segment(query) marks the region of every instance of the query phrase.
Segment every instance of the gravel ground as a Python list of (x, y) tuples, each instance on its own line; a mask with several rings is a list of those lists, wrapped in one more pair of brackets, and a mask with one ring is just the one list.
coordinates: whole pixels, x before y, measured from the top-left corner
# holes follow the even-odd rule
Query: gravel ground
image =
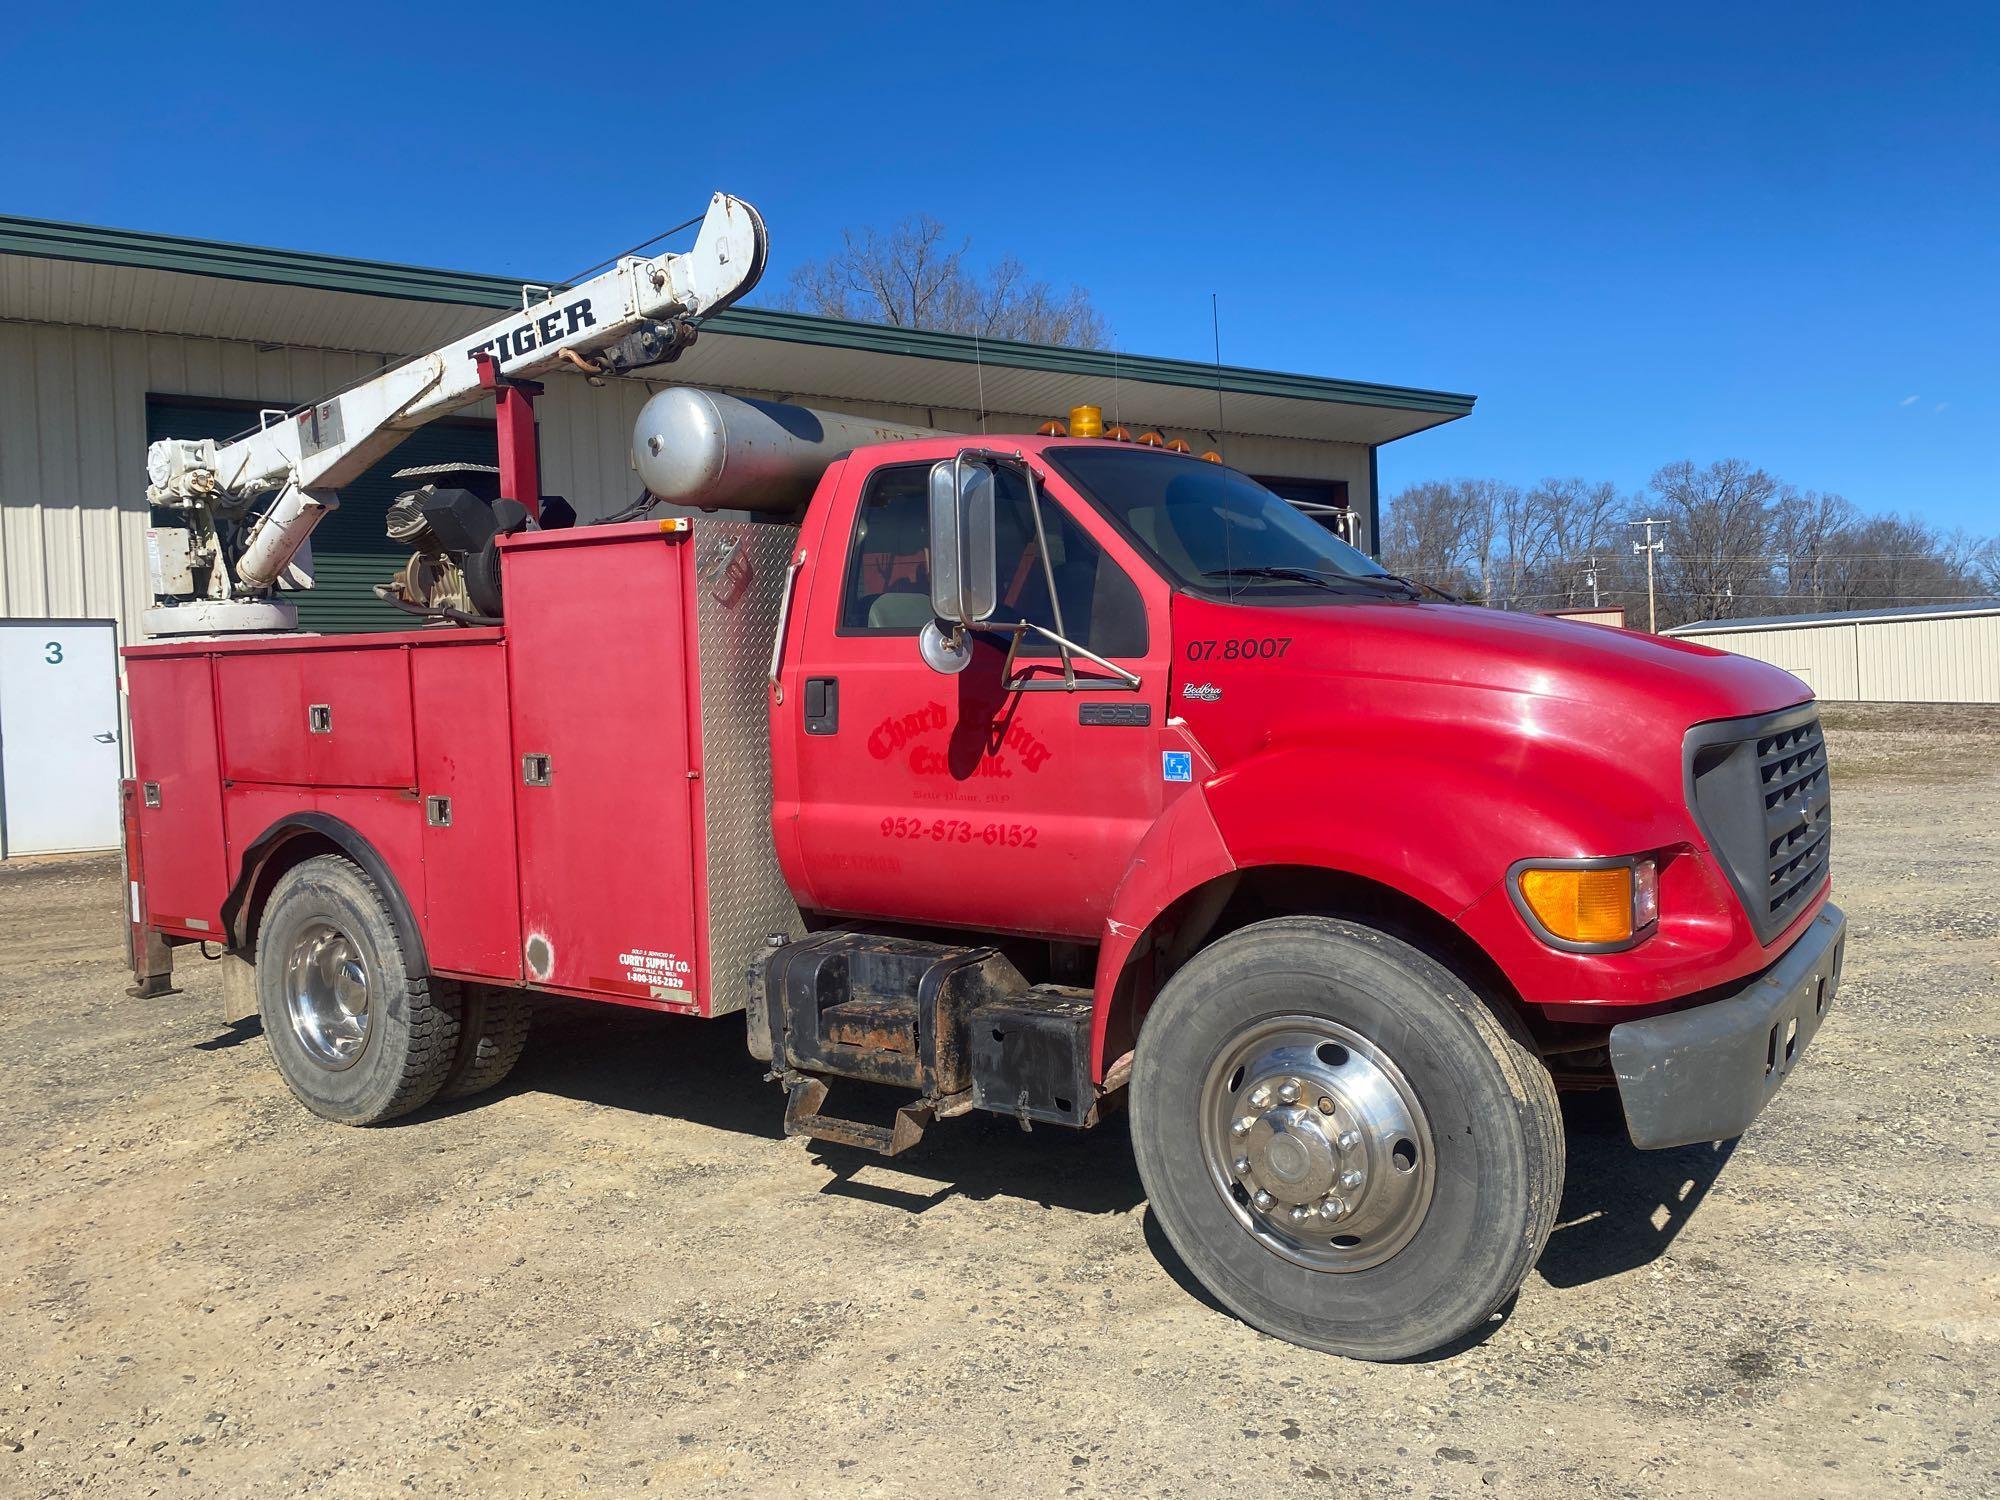
[(13, 1167), (0, 1186), (0, 1495), (767, 1493), (866, 1495), (1329, 1495), (1992, 1494), (2000, 1491), (2000, 1098), (2000, 714), (1972, 710), (1830, 711), (1839, 834), (1836, 883), (1854, 925), (1845, 989), (1799, 1072), (1741, 1144), (1641, 1155), (1626, 1147), (1599, 1102), (1572, 1108), (1569, 1182), (1552, 1243), (1519, 1299), (1479, 1342), (1427, 1362), (1380, 1368), (1309, 1354), (1256, 1334), (1203, 1300), (1148, 1219), (1126, 1137), (955, 1121), (894, 1165), (781, 1137), (781, 1098), (741, 1050), (740, 1028), (580, 1007), (546, 1010), (526, 1061), (501, 1093), (369, 1132), (318, 1123), (292, 1103), (252, 1026), (225, 1026), (213, 968), (184, 962), (185, 992), (148, 1003), (125, 998), (115, 861), (18, 862), (0, 868), (0, 1146)]

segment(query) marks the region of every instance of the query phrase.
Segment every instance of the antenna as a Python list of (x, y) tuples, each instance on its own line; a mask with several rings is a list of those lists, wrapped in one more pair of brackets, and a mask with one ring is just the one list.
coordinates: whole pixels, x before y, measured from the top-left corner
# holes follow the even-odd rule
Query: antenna
[(987, 433), (987, 413), (983, 382), (983, 359), (978, 332), (974, 330), (973, 334), (980, 420), (982, 434)]
[[(1211, 292), (1211, 314), (1214, 345), (1217, 407), (1217, 423), (1216, 440), (1219, 453), (1224, 445), (1223, 417), (1222, 368), (1220, 354), (1218, 301), (1216, 293)], [(1223, 536), (1225, 552), (1225, 568), (1229, 575), (1230, 597), (1234, 599), (1236, 588), (1231, 541), (1232, 529), (1226, 509), (1220, 513), (1223, 524)]]
[(1212, 329), (1214, 344), (1215, 385), (1217, 402), (1217, 431), (1216, 436), (1219, 448), (1225, 440), (1223, 409), (1223, 380), (1219, 333), (1219, 305), (1217, 293), (1211, 292)]

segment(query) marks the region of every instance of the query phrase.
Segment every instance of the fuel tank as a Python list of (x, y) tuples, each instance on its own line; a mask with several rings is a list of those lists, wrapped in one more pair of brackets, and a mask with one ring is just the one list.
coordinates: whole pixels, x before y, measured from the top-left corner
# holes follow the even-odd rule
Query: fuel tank
[(783, 403), (744, 398), (688, 387), (674, 387), (656, 394), (644, 406), (634, 428), (633, 461), (648, 492), (666, 503), (692, 508), (787, 512), (803, 507), (828, 464), (859, 446), (940, 435), (941, 431)]

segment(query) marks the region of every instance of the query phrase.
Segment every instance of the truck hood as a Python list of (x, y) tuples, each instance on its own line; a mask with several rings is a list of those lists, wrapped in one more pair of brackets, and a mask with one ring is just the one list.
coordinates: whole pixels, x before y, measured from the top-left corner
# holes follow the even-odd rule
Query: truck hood
[(1342, 658), (1341, 669), (1424, 682), (1451, 683), (1573, 701), (1644, 704), (1652, 715), (1677, 718), (1683, 724), (1769, 712), (1812, 697), (1806, 683), (1777, 667), (1691, 642), (1588, 623), (1460, 605), (1421, 603), (1314, 608), (1315, 646)]
[[(1473, 899), (1499, 880), (1507, 862), (1528, 853), (1575, 854), (1634, 851), (1702, 841), (1683, 797), (1686, 735), (1694, 724), (1772, 713), (1812, 697), (1804, 682), (1770, 665), (1690, 643), (1581, 623), (1450, 604), (1367, 602), (1281, 607), (1218, 603), (1182, 595), (1175, 598), (1170, 708), (1205, 761), (1218, 819), (1281, 807), (1304, 824), (1318, 798), (1349, 804), (1316, 846), (1263, 851), (1273, 861), (1355, 865), (1349, 826), (1383, 821), (1384, 879), (1410, 890), (1427, 878), (1416, 868), (1443, 846), (1487, 850), (1493, 858), (1435, 897), (1439, 911)], [(1241, 821), (1224, 828), (1233, 841), (1250, 837)]]
[[(1601, 725), (1608, 716), (1679, 739), (1695, 723), (1771, 712), (1813, 697), (1806, 683), (1774, 666), (1685, 641), (1567, 620), (1443, 603), (1349, 603), (1285, 608), (1219, 604), (1180, 595), (1175, 602), (1175, 694), (1200, 699), (1203, 683), (1254, 695), (1270, 665), (1297, 690), (1305, 673), (1325, 681), (1329, 697), (1357, 708), (1366, 700), (1389, 717), (1468, 718), (1497, 730), (1507, 721)], [(1282, 655), (1272, 662), (1268, 642), (1283, 642)]]

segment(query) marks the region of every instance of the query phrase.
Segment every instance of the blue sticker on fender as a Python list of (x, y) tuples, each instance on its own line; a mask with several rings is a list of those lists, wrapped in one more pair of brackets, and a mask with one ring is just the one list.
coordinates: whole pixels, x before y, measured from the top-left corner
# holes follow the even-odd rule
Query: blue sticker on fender
[(1170, 782), (1192, 782), (1192, 757), (1189, 751), (1163, 751), (1162, 756), (1162, 768), (1163, 780)]

